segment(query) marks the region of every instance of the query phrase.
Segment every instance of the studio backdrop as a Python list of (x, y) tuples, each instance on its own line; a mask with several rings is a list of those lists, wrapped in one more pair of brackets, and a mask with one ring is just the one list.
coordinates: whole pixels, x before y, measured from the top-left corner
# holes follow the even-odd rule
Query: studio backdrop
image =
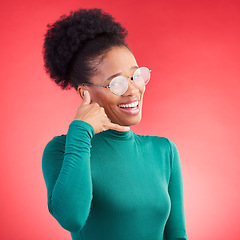
[(142, 122), (131, 128), (135, 133), (168, 137), (177, 145), (181, 158), (184, 186), (184, 199), (187, 233), (190, 240), (238, 240), (240, 235), (240, 194), (239, 190), (240, 176), (240, 155), (239, 151), (240, 137), (240, 110), (239, 106), (240, 98), (240, 2), (233, 0), (204, 0), (200, 1), (182, 0), (137, 1), (83, 0), (41, 0), (37, 1), (27, 0), (1, 1), (0, 41), (1, 55), (0, 62), (1, 96), (1, 130), (0, 205), (1, 209), (0, 228), (0, 239), (7, 240), (50, 239), (67, 240), (71, 237), (48, 212), (46, 188), (42, 173), (42, 155), (45, 145), (55, 136), (67, 133), (68, 127), (82, 101), (75, 90), (61, 90), (44, 71), (42, 55), (42, 47), (47, 25), (53, 23), (62, 15), (81, 8), (101, 8), (112, 15), (128, 29), (127, 41), (135, 56), (139, 66), (145, 66), (152, 70), (152, 78), (147, 86), (144, 98)]

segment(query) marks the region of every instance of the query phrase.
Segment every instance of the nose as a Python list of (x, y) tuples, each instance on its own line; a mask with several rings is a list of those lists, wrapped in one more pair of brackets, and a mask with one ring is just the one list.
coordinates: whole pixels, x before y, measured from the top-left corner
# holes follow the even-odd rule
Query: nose
[(134, 77), (131, 77), (128, 82), (128, 86), (127, 91), (122, 95), (125, 96), (135, 96), (139, 93), (139, 89), (137, 85), (134, 83), (133, 78)]

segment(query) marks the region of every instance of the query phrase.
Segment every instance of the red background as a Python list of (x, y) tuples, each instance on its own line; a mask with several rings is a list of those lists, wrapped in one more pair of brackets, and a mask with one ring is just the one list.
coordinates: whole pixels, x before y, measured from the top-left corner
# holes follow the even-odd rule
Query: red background
[(1, 36), (0, 40), (1, 52), (0, 64), (1, 94), (1, 159), (0, 176), (1, 198), (0, 239), (40, 240), (45, 239), (70, 239), (69, 233), (60, 227), (56, 220), (48, 213), (47, 206), (46, 189), (41, 170), (41, 159), (43, 150), (46, 144), (53, 136), (66, 134), (69, 125), (72, 120), (81, 101), (75, 90), (63, 91), (49, 79), (43, 69), (42, 46), (47, 23), (52, 23), (65, 13), (80, 8), (99, 7), (110, 13), (129, 30), (128, 43), (132, 49), (140, 66), (146, 66), (152, 69), (152, 78), (146, 90), (143, 111), (143, 118), (140, 124), (131, 128), (136, 133), (169, 137), (178, 147), (182, 163), (184, 184), (186, 223), (188, 236), (190, 240), (238, 240), (240, 235), (240, 194), (239, 190), (240, 176), (239, 150), (240, 130), (239, 96), (240, 84), (240, 2), (232, 0), (213, 0), (192, 1), (188, 0), (150, 1), (126, 1), (94, 0), (90, 2), (86, 0), (56, 0), (22, 1), (13, 0), (1, 2)]

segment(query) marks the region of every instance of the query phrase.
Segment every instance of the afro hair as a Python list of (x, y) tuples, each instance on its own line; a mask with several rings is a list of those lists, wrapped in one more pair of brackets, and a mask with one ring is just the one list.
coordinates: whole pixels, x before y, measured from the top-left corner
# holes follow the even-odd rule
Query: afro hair
[(44, 67), (49, 76), (63, 89), (68, 89), (73, 86), (69, 78), (72, 61), (76, 55), (86, 43), (89, 40), (96, 38), (97, 35), (105, 34), (116, 37), (121, 40), (124, 41), (128, 31), (122, 27), (120, 23), (116, 22), (110, 14), (104, 12), (100, 9), (95, 8), (93, 9), (80, 9), (76, 11), (71, 11), (69, 15), (62, 15), (58, 21), (51, 25), (47, 25), (48, 29), (46, 33), (43, 48)]

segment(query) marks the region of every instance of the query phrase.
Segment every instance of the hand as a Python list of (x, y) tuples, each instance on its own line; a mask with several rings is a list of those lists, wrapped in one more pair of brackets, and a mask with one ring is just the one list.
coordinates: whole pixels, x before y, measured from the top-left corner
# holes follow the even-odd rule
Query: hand
[(129, 131), (130, 129), (129, 127), (121, 126), (117, 124), (113, 123), (111, 123), (107, 116), (103, 107), (100, 107), (98, 103), (91, 103), (91, 98), (89, 93), (86, 89), (84, 92), (84, 97), (82, 102), (79, 108), (78, 109), (74, 120), (79, 120), (84, 121), (88, 123), (94, 128), (95, 134), (104, 131), (111, 129), (118, 131)]

